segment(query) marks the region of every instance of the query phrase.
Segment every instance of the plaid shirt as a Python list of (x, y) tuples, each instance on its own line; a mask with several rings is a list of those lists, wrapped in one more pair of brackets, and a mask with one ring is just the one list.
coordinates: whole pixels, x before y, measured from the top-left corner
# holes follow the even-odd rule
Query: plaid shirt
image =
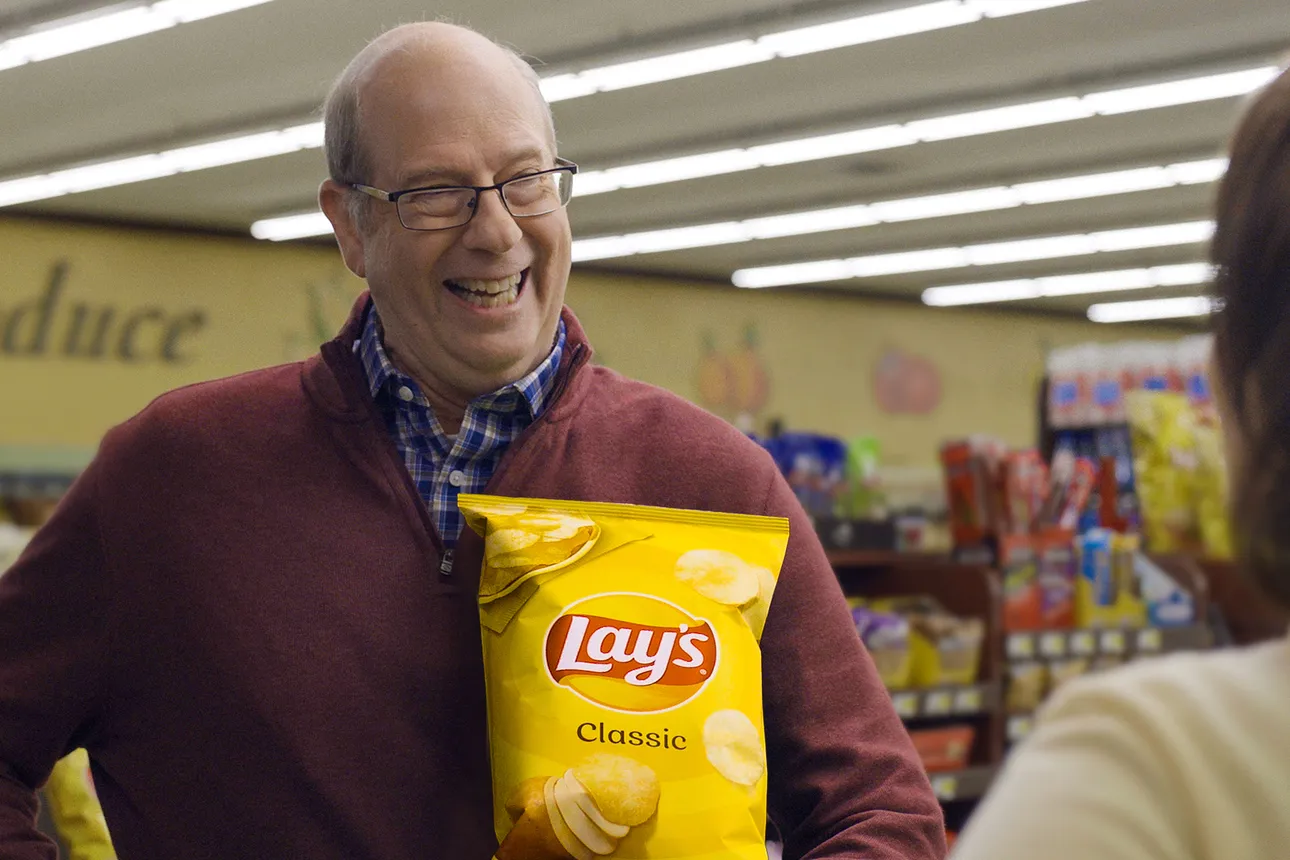
[(453, 547), (464, 523), (457, 506), (457, 494), (482, 492), (510, 443), (541, 415), (548, 403), (566, 342), (566, 328), (561, 319), (555, 344), (547, 358), (530, 374), (494, 392), (474, 399), (467, 407), (459, 433), (454, 437), (446, 434), (417, 383), (392, 365), (382, 343), (379, 317), (375, 305), (371, 303), (361, 338), (352, 347), (363, 363), (373, 397), (447, 548)]

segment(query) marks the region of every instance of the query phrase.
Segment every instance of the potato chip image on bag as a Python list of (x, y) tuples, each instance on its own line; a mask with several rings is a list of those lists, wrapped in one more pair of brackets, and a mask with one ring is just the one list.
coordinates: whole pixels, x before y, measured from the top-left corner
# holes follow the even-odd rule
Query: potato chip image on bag
[(767, 770), (762, 711), (760, 640), (788, 540), (787, 519), (622, 505), (463, 495), (458, 502), (470, 528), (485, 539), (479, 596), (488, 705), (497, 860), (647, 860), (651, 858), (764, 860)]

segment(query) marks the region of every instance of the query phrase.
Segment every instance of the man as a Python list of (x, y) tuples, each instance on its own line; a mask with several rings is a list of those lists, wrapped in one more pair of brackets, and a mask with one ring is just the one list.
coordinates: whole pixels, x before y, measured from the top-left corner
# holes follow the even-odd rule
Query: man
[(589, 365), (590, 346), (563, 302), (572, 245), (565, 209), (573, 166), (557, 160), (553, 127), (530, 70), (513, 55), (473, 32), (439, 23), (392, 30), (360, 53), (338, 82), (327, 107), (329, 178), (319, 193), (347, 265), (370, 285), (341, 335), (312, 360), (172, 392), (105, 438), (100, 453), (0, 587), (0, 856), (21, 860), (50, 856), (32, 831), (33, 793), (60, 754), (80, 745), (89, 750), (101, 800), (121, 858), (486, 859), (494, 849), (476, 591), (482, 542), (462, 526), (453, 502), (462, 490), (789, 515), (794, 535), (763, 639), (771, 815), (784, 836), (786, 858), (934, 858), (944, 854), (941, 812), (852, 624), (812, 528), (768, 458), (731, 427), (666, 393)]

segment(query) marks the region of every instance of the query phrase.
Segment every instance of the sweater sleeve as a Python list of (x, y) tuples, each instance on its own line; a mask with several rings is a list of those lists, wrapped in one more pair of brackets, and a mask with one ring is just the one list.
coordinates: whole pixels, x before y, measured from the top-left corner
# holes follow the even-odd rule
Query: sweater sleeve
[(1035, 732), (1010, 758), (1008, 765), (956, 844), (954, 860), (1093, 860), (1166, 860), (1193, 856), (1184, 838), (1187, 828), (1180, 795), (1183, 781), (1171, 772), (1150, 717), (1133, 703), (1133, 695), (1101, 678), (1091, 678), (1066, 686), (1044, 711)]
[(37, 789), (46, 782), (57, 760), (88, 739), (108, 651), (104, 567), (95, 512), (95, 477), (93, 465), (68, 491), (48, 523), (37, 532), (13, 566), (0, 579), (0, 855), (7, 860), (53, 860), (57, 853), (53, 844), (36, 830)]
[(790, 518), (790, 540), (762, 641), (771, 817), (784, 838), (784, 860), (864, 857), (868, 860), (933, 860), (946, 855), (943, 814), (909, 738), (875, 669), (857, 634), (836, 577), (811, 524), (786, 483), (774, 473), (765, 513)]

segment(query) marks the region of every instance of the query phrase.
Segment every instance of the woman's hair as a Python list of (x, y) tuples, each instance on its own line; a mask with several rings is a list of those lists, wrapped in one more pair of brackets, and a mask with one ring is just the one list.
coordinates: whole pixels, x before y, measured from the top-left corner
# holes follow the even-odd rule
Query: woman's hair
[(1217, 374), (1240, 445), (1233, 469), (1233, 516), (1237, 539), (1248, 572), (1277, 602), (1290, 607), (1290, 73), (1283, 73), (1252, 101), (1232, 140), (1230, 166), (1218, 192), (1216, 217), (1217, 227), (1212, 246), (1216, 295), (1220, 305), (1214, 317)]

